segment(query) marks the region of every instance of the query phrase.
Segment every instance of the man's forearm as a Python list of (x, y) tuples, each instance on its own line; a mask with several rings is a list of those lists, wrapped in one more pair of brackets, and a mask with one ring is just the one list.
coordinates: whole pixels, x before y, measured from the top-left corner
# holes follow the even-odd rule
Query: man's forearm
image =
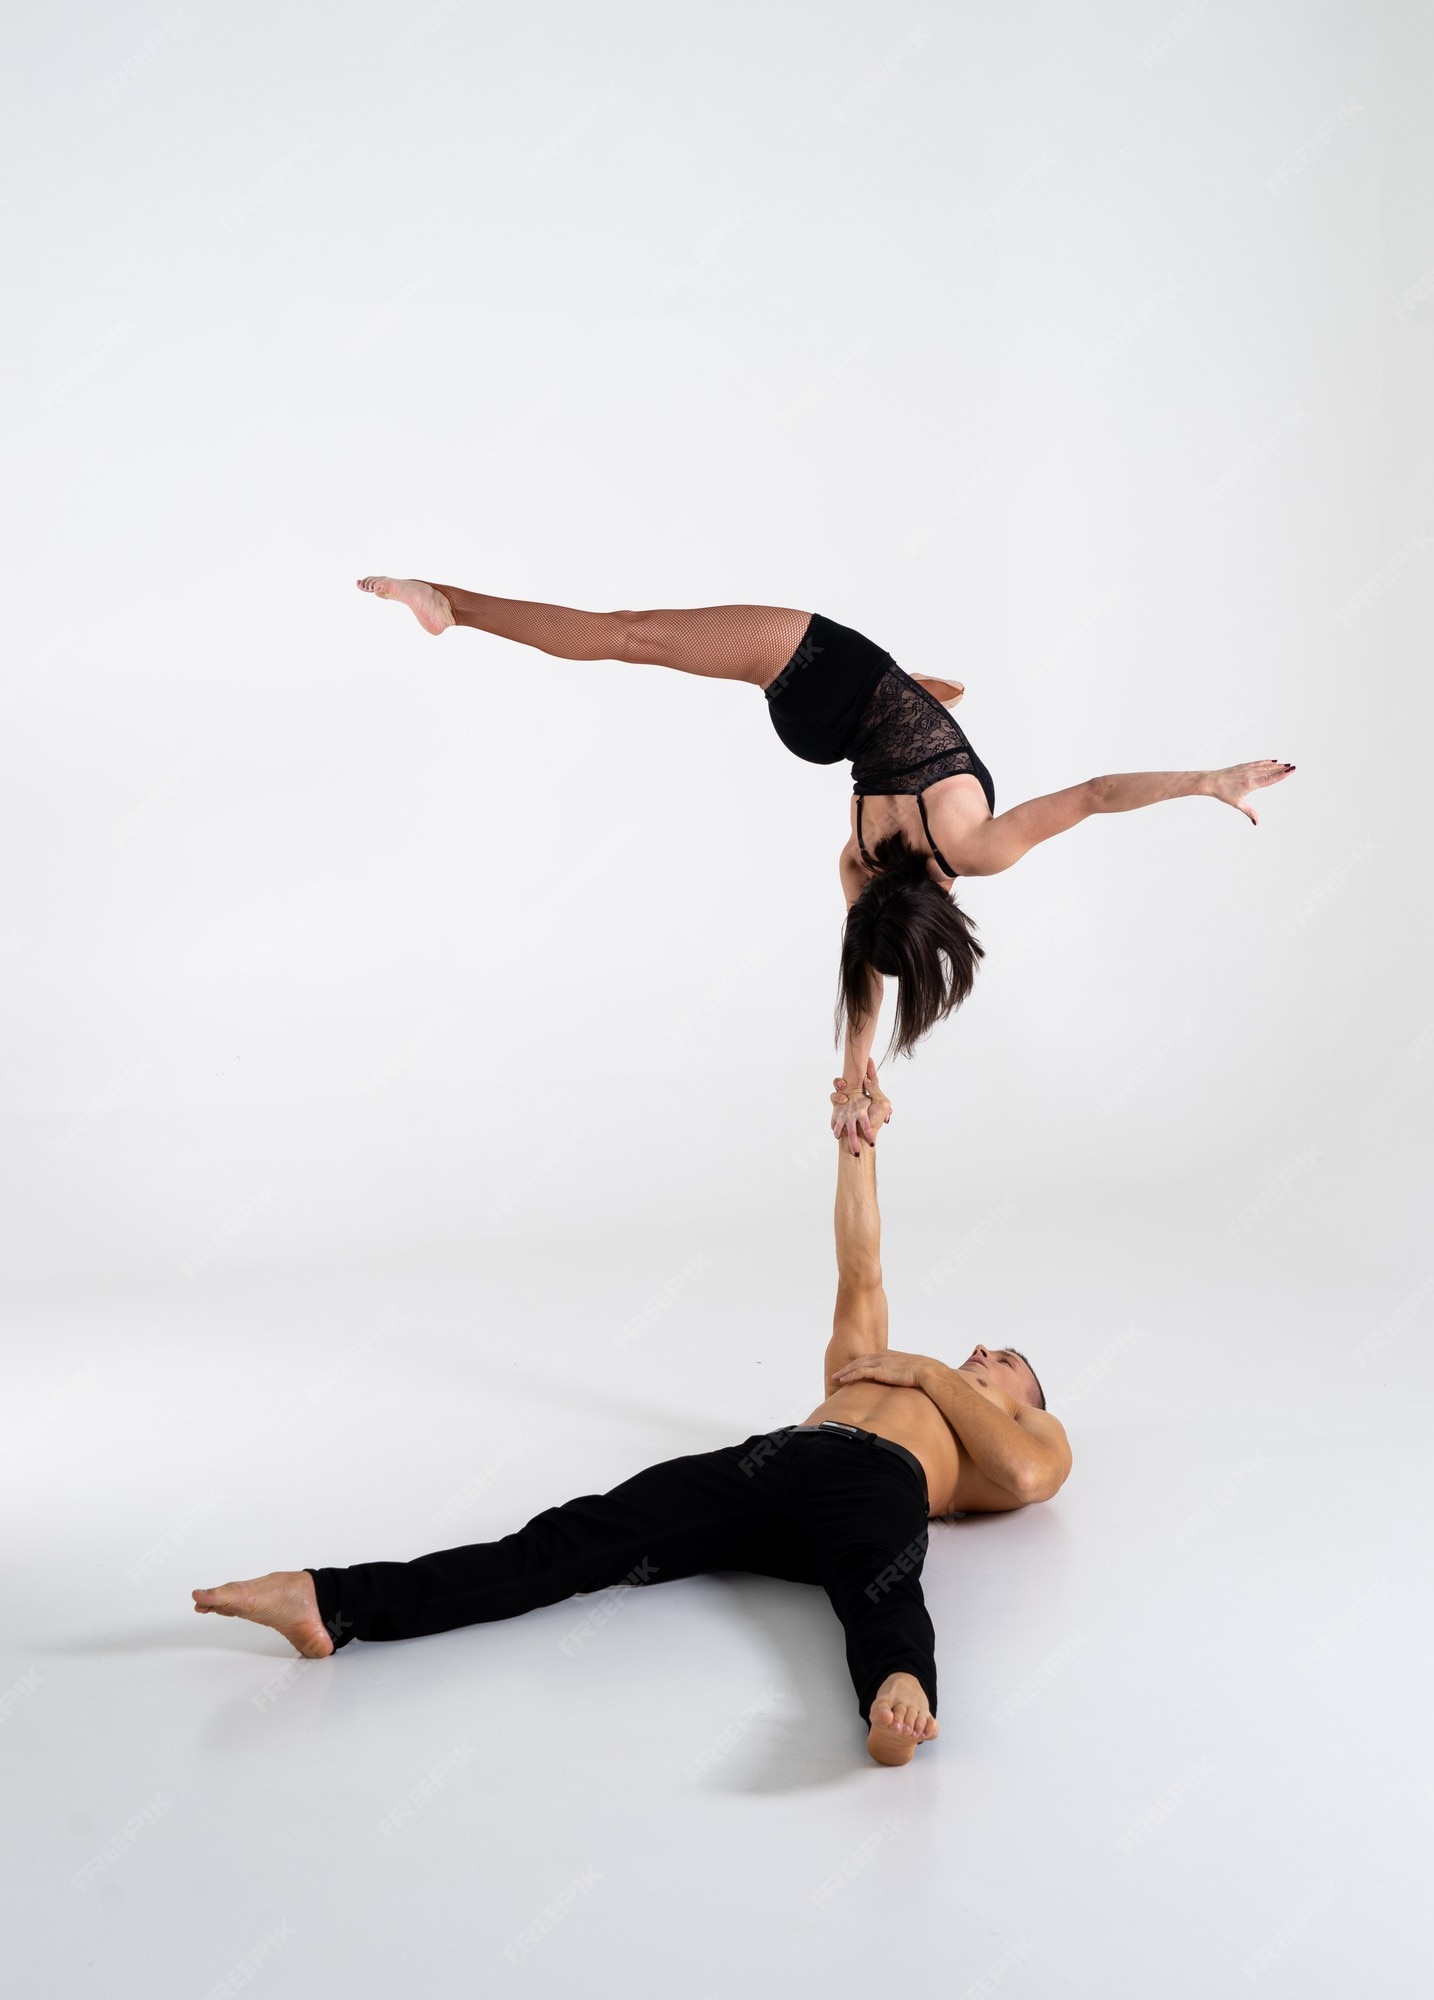
[(959, 1371), (933, 1361), (920, 1372), (919, 1384), (947, 1421), (978, 1468), (1014, 1496), (1025, 1498), (1029, 1487), (1043, 1470), (1040, 1454), (1033, 1450), (1031, 1439), (1016, 1421), (999, 1409)]
[(863, 1143), (855, 1156), (843, 1145), (837, 1147), (838, 1165), (835, 1216), (836, 1251), (839, 1277), (849, 1284), (868, 1285), (881, 1283), (880, 1244), (880, 1220), (876, 1189), (875, 1148)]
[(1130, 810), (1175, 798), (1205, 794), (1209, 791), (1211, 774), (1207, 771), (1117, 773), (1088, 780), (1091, 813), (1100, 813)]

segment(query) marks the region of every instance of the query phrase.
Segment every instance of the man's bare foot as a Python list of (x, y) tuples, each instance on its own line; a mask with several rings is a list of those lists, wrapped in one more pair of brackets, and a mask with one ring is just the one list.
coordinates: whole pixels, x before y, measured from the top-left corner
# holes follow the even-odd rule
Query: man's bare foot
[(449, 600), (430, 583), (412, 579), (396, 579), (379, 575), (357, 580), (357, 587), (379, 597), (403, 603), (410, 609), (427, 632), (436, 635), (456, 623)]
[(871, 1704), (868, 1750), (873, 1760), (887, 1766), (903, 1765), (909, 1762), (918, 1744), (935, 1738), (939, 1733), (939, 1724), (931, 1714), (923, 1689), (913, 1675), (896, 1673), (886, 1677)]
[(239, 1617), (271, 1627), (288, 1640), (299, 1653), (309, 1658), (323, 1657), (335, 1651), (332, 1640), (320, 1619), (313, 1579), (307, 1571), (275, 1572), (255, 1579), (192, 1592), (196, 1611)]
[(964, 694), (964, 684), (938, 678), (918, 675), (913, 677), (944, 705), (953, 706), (959, 703)]

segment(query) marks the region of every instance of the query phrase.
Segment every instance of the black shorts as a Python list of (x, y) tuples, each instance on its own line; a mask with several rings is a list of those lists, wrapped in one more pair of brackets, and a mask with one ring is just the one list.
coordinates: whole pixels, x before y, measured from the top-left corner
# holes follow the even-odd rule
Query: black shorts
[(787, 749), (806, 761), (828, 765), (848, 759), (870, 697), (885, 674), (896, 667), (893, 657), (860, 633), (813, 612), (808, 628), (791, 658), (764, 691), (774, 728)]
[(985, 791), (989, 812), (996, 812), (993, 778), (960, 726), (941, 702), (887, 653), (858, 632), (814, 612), (796, 651), (765, 690), (773, 727), (786, 747), (801, 759), (823, 765), (850, 760), (855, 794), (920, 794), (943, 778), (958, 774), (975, 776)]

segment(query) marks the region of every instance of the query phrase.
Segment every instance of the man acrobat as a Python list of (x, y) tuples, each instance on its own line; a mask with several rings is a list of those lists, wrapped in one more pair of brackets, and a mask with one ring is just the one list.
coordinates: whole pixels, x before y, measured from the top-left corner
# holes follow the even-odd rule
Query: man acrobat
[[(841, 1135), (834, 1220), (839, 1284), (824, 1368), (824, 1399), (803, 1422), (651, 1466), (602, 1495), (587, 1494), (545, 1511), (500, 1540), (440, 1551), (410, 1560), (288, 1571), (192, 1592), (196, 1611), (242, 1617), (275, 1628), (305, 1657), (327, 1656), (353, 1640), (396, 1640), (492, 1621), (625, 1582), (660, 1583), (709, 1571), (744, 1571), (823, 1586), (844, 1629), (847, 1661), (873, 1759), (884, 1765), (903, 1765), (938, 1732), (934, 1634), (920, 1586), (930, 1518), (953, 1513), (1006, 1511), (1051, 1498), (1067, 1477), (1073, 1460), (1064, 1427), (1048, 1410), (1031, 1364), (1014, 1349), (977, 1346), (959, 1367), (888, 1348), (873, 1145), (861, 1141), (854, 1153)], [(868, 1064), (862, 1122), (874, 1135), (891, 1113)], [(848, 1091), (840, 1078), (832, 1101), (840, 1107)]]

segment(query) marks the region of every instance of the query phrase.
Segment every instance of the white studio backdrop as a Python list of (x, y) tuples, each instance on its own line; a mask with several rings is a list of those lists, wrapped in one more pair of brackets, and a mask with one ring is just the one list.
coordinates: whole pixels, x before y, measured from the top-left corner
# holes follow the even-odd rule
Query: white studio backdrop
[(594, 608), (755, 601), (818, 609), (867, 633), (911, 671), (956, 674), (1001, 806), (1098, 772), (1290, 757), (1296, 778), (1261, 801), (1261, 827), (1206, 800), (1090, 823), (965, 896), (990, 952), (969, 1007), (885, 1078), (898, 1108), (885, 1168), (893, 1213), (928, 1204), (953, 1232), (1014, 1186), (1072, 1204), (1199, 1198), (1214, 1228), (1270, 1213), (1313, 1256), (1337, 1241), (1369, 1260), (1387, 1310), (1419, 1283), (1434, 1015), (1427, 919), (1430, 344), (1434, 315), (1428, 16), (1397, 5), (1003, 7), (436, 5), (168, 10), (160, 4), (32, 9), (6, 31), (6, 581), (3, 1264), (12, 1290), (200, 1275), (708, 1224), (825, 1226), (830, 1048), (848, 776), (791, 759), (751, 689), (609, 664), (567, 664), (463, 630), (437, 641), (352, 587), (370, 569)]

